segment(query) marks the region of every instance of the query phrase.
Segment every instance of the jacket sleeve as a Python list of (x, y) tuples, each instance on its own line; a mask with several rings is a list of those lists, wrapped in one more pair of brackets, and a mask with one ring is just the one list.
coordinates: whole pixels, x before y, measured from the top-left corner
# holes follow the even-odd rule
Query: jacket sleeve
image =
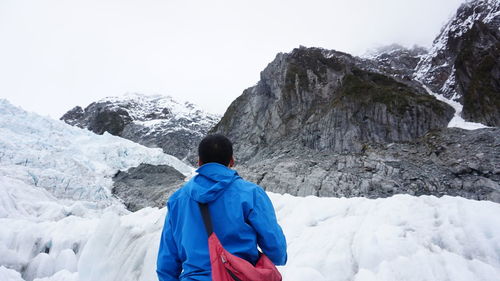
[(256, 192), (254, 200), (254, 205), (248, 216), (248, 219), (252, 226), (257, 231), (257, 240), (258, 244), (262, 250), (271, 260), (276, 265), (283, 265), (287, 262), (286, 240), (282, 230), (277, 221), (274, 208), (271, 201), (263, 189), (259, 187)]
[(172, 232), (172, 224), (170, 214), (168, 211), (165, 221), (161, 237), (157, 260), (157, 274), (160, 281), (178, 281), (182, 268), (181, 262), (179, 258), (177, 247), (175, 244)]

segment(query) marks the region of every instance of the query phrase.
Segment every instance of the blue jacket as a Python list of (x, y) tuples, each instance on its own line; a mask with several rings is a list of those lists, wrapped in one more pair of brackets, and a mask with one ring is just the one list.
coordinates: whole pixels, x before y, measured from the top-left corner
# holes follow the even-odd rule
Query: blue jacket
[(209, 209), (212, 219), (213, 228), (224, 248), (233, 254), (255, 264), (258, 258), (257, 244), (263, 251), (276, 265), (285, 265), (287, 258), (285, 238), (281, 228), (277, 222), (272, 204), (264, 190), (257, 185), (244, 180), (235, 171), (217, 163), (207, 163), (197, 170), (198, 174), (171, 196), (167, 203), (168, 211), (165, 221), (160, 243), (157, 262), (157, 273), (160, 281), (181, 280), (198, 280), (207, 281), (211, 280), (211, 270), (208, 249), (208, 239), (197, 202), (208, 203)]

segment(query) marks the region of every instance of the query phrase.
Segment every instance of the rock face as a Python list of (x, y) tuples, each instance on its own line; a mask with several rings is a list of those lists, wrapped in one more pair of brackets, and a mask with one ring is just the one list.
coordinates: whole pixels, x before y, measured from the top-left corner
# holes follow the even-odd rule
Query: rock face
[(252, 164), (245, 163), (235, 167), (242, 176), (259, 184), (270, 191), (304, 196), (309, 195), (343, 197), (363, 196), (372, 198), (385, 197), (400, 193), (419, 195), (427, 194), (439, 196), (446, 195), (461, 196), (467, 198), (500, 202), (500, 128), (471, 131), (455, 128), (448, 128), (431, 132), (413, 142), (368, 146), (363, 153), (351, 154), (325, 153), (306, 148), (300, 149), (290, 149), (290, 143), (283, 143), (280, 148), (275, 148), (267, 158)]
[(287, 142), (298, 143), (300, 147), (326, 152), (359, 153), (369, 143), (383, 143), (412, 140), (425, 134), (431, 130), (446, 127), (453, 114), (453, 108), (426, 94), (420, 89), (397, 81), (390, 77), (365, 70), (359, 66), (363, 63), (348, 54), (315, 48), (305, 48), (301, 47), (287, 54), (278, 54), (276, 58), (261, 74), (261, 79), (257, 85), (248, 89), (230, 105), (225, 115), (212, 131), (226, 135), (233, 140), (240, 160), (251, 162), (259, 161), (267, 157), (266, 151), (281, 143)]
[(189, 156), (192, 147), (197, 145), (201, 139), (220, 118), (215, 115), (207, 113), (189, 103), (180, 103), (167, 96), (147, 96), (136, 94), (129, 94), (122, 97), (110, 97), (91, 104), (84, 109), (78, 106), (69, 111), (60, 118), (67, 123), (82, 128), (86, 128), (98, 134), (106, 132), (123, 137), (149, 147), (161, 147), (165, 153), (184, 159)]
[(468, 121), (479, 122), (489, 126), (500, 126), (500, 2), (496, 0), (477, 0), (464, 3), (458, 10), (456, 14), (442, 30), (436, 39), (430, 52), (422, 58), (417, 67), (415, 77), (424, 83), (433, 91), (453, 100), (460, 102), (463, 106), (462, 117)]
[(113, 178), (113, 186), (112, 193), (123, 201), (128, 210), (135, 211), (145, 207), (157, 207), (161, 208), (165, 206), (165, 203), (172, 193), (184, 183), (185, 176), (170, 166), (164, 165), (159, 165), (141, 164), (140, 166), (123, 171), (118, 172)]

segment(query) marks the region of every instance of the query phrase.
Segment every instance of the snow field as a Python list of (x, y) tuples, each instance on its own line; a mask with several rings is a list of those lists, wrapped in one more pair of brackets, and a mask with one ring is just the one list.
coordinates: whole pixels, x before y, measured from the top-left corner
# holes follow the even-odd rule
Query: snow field
[[(0, 230), (0, 265), (23, 273), (24, 280), (32, 280), (37, 277), (51, 276), (58, 271), (65, 270), (76, 273), (78, 258), (88, 239), (96, 228), (102, 213), (107, 211), (122, 215), (128, 213), (124, 207), (118, 204), (105, 208), (96, 203), (57, 199), (44, 189), (27, 184), (17, 179), (12, 179), (5, 175), (0, 175)], [(2, 271), (0, 271), (0, 280), (11, 280), (11, 278), (2, 278)]]
[(492, 202), (482, 202), (447, 196), (440, 198), (429, 196), (414, 197), (407, 195), (398, 195), (384, 199), (372, 199), (358, 198), (344, 199), (307, 197), (301, 198), (284, 195), (270, 194), (277, 210), (278, 217), (288, 239), (289, 252), (289, 262), (282, 270), (285, 280), (295, 281), (304, 280), (417, 280), (499, 280), (500, 272), (500, 220), (498, 216), (500, 205)]
[[(0, 218), (0, 253), (0, 280), (131, 280), (156, 280), (155, 261), (166, 208), (161, 210), (148, 208), (132, 213), (124, 209), (123, 205), (117, 204), (104, 208), (91, 203), (83, 204), (79, 202), (63, 201), (51, 196), (46, 190), (27, 185), (20, 181), (7, 179), (0, 175), (0, 193), (1, 203), (9, 206), (8, 213), (2, 212)], [(32, 200), (36, 196), (40, 200)]]

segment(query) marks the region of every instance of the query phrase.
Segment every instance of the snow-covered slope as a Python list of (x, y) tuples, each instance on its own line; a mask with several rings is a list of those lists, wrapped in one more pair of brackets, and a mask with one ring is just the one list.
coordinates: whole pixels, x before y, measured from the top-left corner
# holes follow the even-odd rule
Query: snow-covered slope
[[(101, 136), (23, 111), (2, 100), (0, 106), (0, 259), (0, 281), (67, 281), (156, 280), (155, 267), (158, 242), (167, 209), (147, 208), (131, 213), (118, 202), (109, 198), (108, 178), (117, 168), (125, 168), (142, 161), (174, 164), (174, 160), (157, 150), (152, 150), (109, 135)], [(453, 197), (442, 197), (397, 195), (386, 199), (297, 197), (269, 193), (277, 212), (278, 219), (287, 237), (289, 258), (288, 264), (280, 269), (286, 281), (333, 280), (427, 280), (431, 281), (448, 280), (498, 280), (500, 273), (500, 204)], [(190, 173), (178, 163), (177, 168)]]
[(421, 85), (424, 87), (429, 94), (435, 96), (439, 100), (444, 102), (448, 104), (454, 108), (455, 112), (453, 117), (448, 124), (448, 128), (459, 128), (467, 130), (474, 130), (488, 127), (483, 124), (474, 122), (465, 121), (461, 114), (464, 106), (457, 101), (453, 99), (449, 99), (442, 95), (434, 92), (428, 87), (424, 84)]
[(111, 198), (112, 176), (119, 170), (125, 170), (143, 163), (169, 165), (186, 175), (190, 174), (193, 169), (176, 158), (163, 153), (161, 149), (147, 148), (131, 141), (108, 134), (97, 135), (89, 131), (71, 126), (61, 121), (39, 116), (25, 111), (10, 104), (5, 100), (0, 100), (0, 174), (16, 177), (29, 184), (44, 188), (59, 198), (68, 198), (82, 200), (105, 201)]

